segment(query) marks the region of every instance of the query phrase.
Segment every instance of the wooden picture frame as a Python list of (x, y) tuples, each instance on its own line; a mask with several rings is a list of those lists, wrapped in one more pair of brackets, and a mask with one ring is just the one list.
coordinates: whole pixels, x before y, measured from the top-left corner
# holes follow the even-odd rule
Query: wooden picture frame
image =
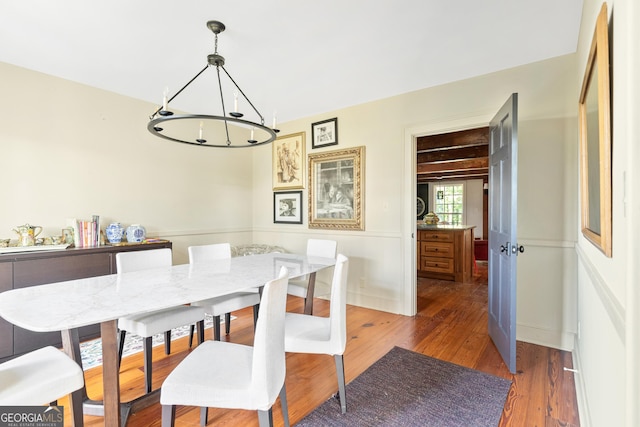
[(330, 151), (309, 155), (309, 228), (316, 229), (351, 230), (364, 230), (363, 205), (363, 194), (364, 166), (365, 146), (359, 146), (342, 150)]
[(597, 18), (595, 30), (581, 90), (579, 101), (580, 176), (581, 218), (582, 234), (608, 257), (612, 257), (612, 216), (611, 199), (612, 191), (611, 150), (612, 146), (611, 135), (609, 58), (608, 23), (607, 4), (603, 3), (601, 10)]
[(330, 119), (318, 122), (312, 124), (312, 149), (339, 144), (338, 143), (338, 131), (337, 118)]
[(304, 186), (305, 146), (306, 148), (305, 132), (301, 132), (279, 137), (272, 143), (272, 182), (273, 190), (302, 189)]
[(274, 193), (274, 201), (273, 205), (274, 213), (274, 223), (302, 224), (302, 191), (289, 191), (287, 192), (282, 192)]

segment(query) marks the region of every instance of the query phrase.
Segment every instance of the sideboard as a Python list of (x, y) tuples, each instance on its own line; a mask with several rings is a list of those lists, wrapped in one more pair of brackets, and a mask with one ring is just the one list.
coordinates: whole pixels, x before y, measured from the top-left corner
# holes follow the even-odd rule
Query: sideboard
[[(173, 247), (170, 241), (161, 241), (154, 243), (132, 244), (116, 246), (103, 246), (92, 248), (54, 250), (50, 251), (14, 252), (0, 255), (0, 292), (20, 288), (62, 281), (78, 279), (116, 273), (115, 254), (119, 252), (144, 250)], [(0, 363), (13, 357), (47, 345), (61, 347), (61, 334), (54, 332), (41, 333), (29, 331), (13, 325), (0, 317)], [(100, 335), (99, 325), (91, 325), (79, 329), (80, 341), (96, 338)], [(64, 304), (63, 300), (50, 302), (52, 304)]]
[(417, 256), (418, 276), (422, 277), (463, 282), (469, 281), (473, 275), (474, 251), (473, 243), (474, 239), (473, 226), (435, 225), (428, 225), (418, 224)]

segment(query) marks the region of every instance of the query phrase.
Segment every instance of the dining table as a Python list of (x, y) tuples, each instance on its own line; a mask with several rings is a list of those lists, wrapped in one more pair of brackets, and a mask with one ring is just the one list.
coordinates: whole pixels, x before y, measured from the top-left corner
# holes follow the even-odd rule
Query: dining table
[[(103, 401), (96, 401), (88, 398), (85, 389), (83, 396), (79, 398), (77, 394), (71, 396), (71, 413), (75, 426), (83, 426), (83, 414), (104, 416), (104, 425), (108, 427), (119, 427), (126, 424), (127, 416), (139, 409), (159, 402), (159, 389), (128, 402), (121, 402), (120, 395), (117, 332), (117, 320), (122, 317), (174, 307), (253, 288), (261, 288), (265, 283), (278, 277), (282, 267), (286, 267), (289, 279), (309, 274), (311, 287), (315, 282), (316, 272), (334, 265), (336, 259), (293, 254), (268, 253), (193, 264), (183, 264), (160, 268), (80, 279), (10, 290), (0, 293), (0, 316), (19, 327), (38, 332), (61, 331), (64, 352), (81, 365), (78, 327), (99, 324), (102, 343), (103, 381)], [(78, 399), (84, 400), (80, 404), (83, 410), (78, 410)]]

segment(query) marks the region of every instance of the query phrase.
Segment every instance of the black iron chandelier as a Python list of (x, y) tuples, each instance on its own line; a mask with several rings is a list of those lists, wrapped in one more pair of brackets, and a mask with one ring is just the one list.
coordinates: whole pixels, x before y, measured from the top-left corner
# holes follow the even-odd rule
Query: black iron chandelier
[[(270, 128), (264, 125), (264, 118), (224, 67), (225, 59), (218, 52), (218, 35), (225, 30), (225, 26), (222, 22), (212, 20), (207, 22), (207, 27), (215, 34), (215, 52), (207, 56), (207, 65), (169, 99), (166, 89), (164, 95), (163, 104), (151, 115), (147, 128), (153, 135), (176, 142), (206, 147), (240, 148), (268, 144), (276, 139), (276, 118), (274, 113), (273, 126)], [(210, 67), (216, 69), (222, 115), (200, 114), (176, 114), (169, 110), (169, 104), (193, 82)], [(221, 69), (228, 78), (234, 89), (234, 110), (228, 113), (225, 105), (221, 75)], [(244, 114), (238, 111), (238, 95), (241, 95), (258, 117), (254, 122), (243, 118)]]

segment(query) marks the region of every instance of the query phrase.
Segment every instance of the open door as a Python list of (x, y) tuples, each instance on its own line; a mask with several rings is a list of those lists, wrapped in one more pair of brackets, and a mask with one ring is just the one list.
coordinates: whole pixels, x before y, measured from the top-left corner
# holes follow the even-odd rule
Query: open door
[(512, 94), (490, 123), (489, 160), (489, 238), (488, 245), (489, 251), (488, 288), (488, 326), (489, 334), (511, 373), (516, 373), (516, 265), (517, 255), (522, 249), (517, 242), (517, 94)]

